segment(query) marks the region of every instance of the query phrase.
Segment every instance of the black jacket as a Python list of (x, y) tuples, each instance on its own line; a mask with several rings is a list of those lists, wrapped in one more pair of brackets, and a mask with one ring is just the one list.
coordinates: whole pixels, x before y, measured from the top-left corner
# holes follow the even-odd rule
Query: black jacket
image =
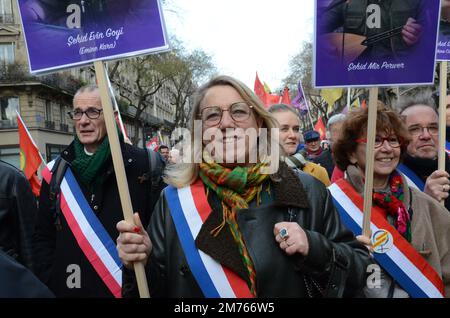
[(54, 296), (46, 286), (29, 270), (17, 262), (12, 258), (0, 250), (0, 298), (50, 298)]
[[(40, 204), (34, 243), (34, 249), (37, 265), (37, 274), (42, 281), (47, 284), (57, 297), (112, 297), (112, 295), (81, 250), (64, 217), (61, 212), (60, 218), (62, 229), (57, 230), (50, 207), (49, 192), (49, 186), (44, 180), (40, 195)], [(122, 152), (132, 204), (134, 211), (140, 213), (141, 220), (144, 226), (148, 224), (154, 204), (151, 194), (151, 183), (148, 176), (149, 167), (147, 151), (122, 143)], [(111, 157), (100, 172), (104, 177), (103, 185), (92, 193), (78, 182), (92, 209), (114, 242), (118, 236), (116, 225), (123, 217), (118, 190)], [(73, 272), (67, 272), (68, 266), (73, 264), (78, 265), (81, 271), (81, 288), (68, 288), (66, 281)], [(72, 143), (60, 156), (70, 164), (74, 159), (74, 148)]]
[[(438, 169), (438, 159), (428, 159), (413, 157), (407, 154), (403, 160), (403, 164), (413, 171), (425, 184), (427, 178), (436, 170)], [(445, 156), (445, 169), (447, 173), (450, 173), (450, 158), (447, 156)], [(445, 208), (450, 211), (450, 196), (445, 201)]]
[(29, 183), (21, 171), (6, 162), (0, 161), (0, 249), (28, 268), (33, 270), (33, 263), (31, 249), (32, 236), (37, 209), (36, 203), (36, 199), (33, 194)]
[[(331, 196), (322, 183), (310, 176), (302, 172), (295, 173), (285, 165), (280, 172), (281, 180), (270, 184), (275, 198), (258, 206), (250, 205), (250, 209), (238, 211), (238, 223), (256, 271), (257, 297), (309, 297), (305, 283), (306, 279), (310, 288), (315, 290), (311, 279), (321, 285), (326, 295), (330, 297), (353, 296), (359, 293), (365, 282), (367, 264), (371, 262), (366, 248), (357, 242), (351, 232), (345, 229), (333, 205)], [(153, 214), (148, 230), (153, 246), (151, 257), (146, 268), (152, 297), (204, 297), (192, 274), (183, 252), (169, 209), (166, 197), (162, 194)], [(196, 239), (195, 246), (245, 279), (245, 269), (228, 227), (224, 227), (216, 238), (209, 233), (223, 220), (219, 204), (212, 199), (209, 203), (213, 210), (203, 225)], [(274, 238), (273, 229), (275, 223), (291, 220), (298, 223), (306, 232), (309, 242), (309, 253), (307, 257), (298, 256), (287, 256), (279, 247)], [(135, 280), (131, 272), (126, 270), (123, 277), (123, 296), (128, 297), (137, 296)], [(312, 295), (319, 295), (313, 291)]]
[(335, 165), (333, 157), (331, 151), (328, 149), (323, 149), (321, 154), (317, 156), (313, 157), (309, 156), (306, 150), (306, 149), (300, 152), (304, 157), (304, 158), (321, 166), (326, 169), (327, 172), (330, 179), (333, 173), (334, 167)]

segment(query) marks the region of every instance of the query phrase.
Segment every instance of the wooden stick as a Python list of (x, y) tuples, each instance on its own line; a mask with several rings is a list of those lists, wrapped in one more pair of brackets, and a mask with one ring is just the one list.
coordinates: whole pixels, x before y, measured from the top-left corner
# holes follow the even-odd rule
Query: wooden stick
[[(130, 223), (134, 224), (133, 217), (133, 211), (123, 160), (114, 114), (108, 87), (105, 69), (103, 61), (95, 61), (94, 65), (100, 93), (105, 121), (113, 162), (117, 182), (121, 204), (125, 220)], [(140, 263), (134, 263), (134, 269), (136, 276), (139, 292), (141, 298), (149, 298), (150, 296), (143, 263), (139, 262)]]
[[(439, 140), (438, 163), (438, 170), (445, 170), (445, 158), (447, 154), (445, 150), (446, 148), (446, 107), (447, 85), (447, 61), (440, 61), (440, 84), (439, 107)], [(445, 200), (441, 200), (440, 202), (443, 206), (445, 204)]]
[(366, 150), (365, 173), (364, 203), (363, 227), (362, 234), (365, 236), (370, 237), (371, 233), (370, 227), (371, 215), (372, 202), (373, 180), (374, 158), (374, 150), (376, 130), (377, 109), (378, 95), (378, 88), (374, 87), (369, 89), (369, 103), (368, 116), (367, 139)]

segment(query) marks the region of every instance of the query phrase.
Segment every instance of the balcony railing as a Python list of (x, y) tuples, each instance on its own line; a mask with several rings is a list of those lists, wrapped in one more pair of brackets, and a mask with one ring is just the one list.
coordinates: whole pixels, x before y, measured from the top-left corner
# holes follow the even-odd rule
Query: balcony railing
[(6, 64), (0, 64), (0, 83), (18, 83), (26, 81), (36, 81), (55, 88), (59, 88), (67, 91), (73, 93), (81, 86), (84, 84), (81, 81), (67, 74), (62, 73), (58, 73), (46, 75), (38, 76), (34, 76), (30, 74), (27, 66), (18, 63)]
[(13, 129), (17, 128), (17, 122), (14, 120), (0, 120), (0, 129)]
[(13, 24), (14, 22), (14, 18), (13, 14), (0, 14), (0, 24)]
[(46, 129), (55, 130), (55, 123), (52, 121), (45, 121), (45, 127)]
[(65, 124), (61, 123), (60, 126), (60, 130), (64, 132), (68, 132), (69, 127), (67, 126), (69, 125)]

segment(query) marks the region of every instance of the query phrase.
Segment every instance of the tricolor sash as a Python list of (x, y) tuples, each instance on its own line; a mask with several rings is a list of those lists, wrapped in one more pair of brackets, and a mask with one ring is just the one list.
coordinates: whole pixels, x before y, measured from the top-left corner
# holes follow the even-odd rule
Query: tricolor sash
[[(95, 214), (90, 207), (88, 202), (84, 196), (70, 168), (68, 167), (60, 186), (61, 190), (60, 194), (61, 210), (79, 246), (104, 283), (116, 298), (121, 298), (122, 272), (123, 265), (119, 257), (115, 244)], [(56, 160), (52, 160), (42, 171), (42, 176), (49, 185), (52, 175), (51, 170)]]
[(397, 166), (397, 170), (399, 170), (404, 176), (409, 186), (415, 187), (416, 188), (423, 192), (425, 187), (425, 183), (417, 176), (417, 174), (404, 164), (400, 164)]
[(195, 183), (190, 186), (178, 189), (171, 186), (165, 188), (165, 193), (169, 208), (178, 236), (191, 271), (206, 298), (249, 298), (253, 297), (246, 282), (235, 273), (219, 263), (208, 255), (196, 247), (195, 240), (204, 222), (208, 217), (212, 210), (208, 203), (204, 188), (202, 181), (199, 178)]
[[(379, 207), (372, 207), (371, 222), (371, 230), (373, 234), (380, 230), (386, 230), (393, 236), (393, 246), (386, 253), (374, 253), (374, 258), (396, 281), (412, 298), (440, 298), (444, 297), (444, 287), (442, 279), (436, 272), (398, 231), (387, 222), (382, 213)], [(346, 180), (342, 179), (328, 187), (333, 197), (334, 203), (344, 223), (356, 236), (362, 234), (363, 207), (364, 203), (363, 199)]]

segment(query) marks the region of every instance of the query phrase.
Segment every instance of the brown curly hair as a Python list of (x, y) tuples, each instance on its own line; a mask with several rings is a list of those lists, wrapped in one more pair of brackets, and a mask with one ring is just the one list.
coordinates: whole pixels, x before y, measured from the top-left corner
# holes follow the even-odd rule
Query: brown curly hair
[[(362, 137), (366, 137), (368, 118), (368, 108), (350, 112), (342, 125), (340, 136), (333, 146), (333, 150), (334, 158), (338, 167), (344, 171), (351, 163), (349, 159), (350, 154), (355, 152), (358, 144), (355, 140)], [(376, 131), (390, 134), (394, 133), (401, 142), (401, 150), (400, 159), (401, 161), (406, 153), (407, 147), (411, 138), (402, 118), (398, 113), (386, 107), (382, 102), (378, 102), (377, 109), (377, 118)]]

